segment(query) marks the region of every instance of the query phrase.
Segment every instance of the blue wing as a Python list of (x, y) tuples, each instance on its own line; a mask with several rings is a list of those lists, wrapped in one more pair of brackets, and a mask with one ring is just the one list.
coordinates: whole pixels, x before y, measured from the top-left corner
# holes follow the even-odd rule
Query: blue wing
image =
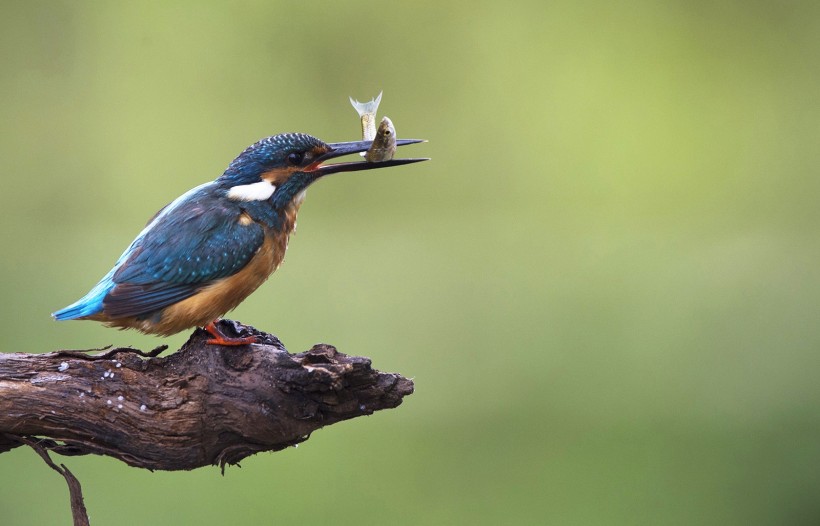
[(242, 224), (238, 221), (242, 210), (236, 203), (218, 198), (203, 185), (183, 196), (160, 212), (129, 247), (114, 267), (89, 294), (74, 304), (54, 314), (55, 319), (70, 319), (101, 313), (110, 318), (119, 318), (149, 314), (192, 296), (205, 285), (238, 272), (248, 263), (264, 242), (264, 229), (256, 223)]

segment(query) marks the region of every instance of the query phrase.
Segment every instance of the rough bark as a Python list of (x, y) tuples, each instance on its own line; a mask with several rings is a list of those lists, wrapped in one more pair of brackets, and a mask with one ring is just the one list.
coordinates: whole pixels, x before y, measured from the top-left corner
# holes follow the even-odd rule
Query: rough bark
[(24, 443), (14, 437), (35, 438), (45, 449), (65, 455), (100, 454), (120, 459), (130, 465), (155, 470), (188, 470), (203, 466), (234, 464), (255, 452), (280, 450), (306, 440), (313, 431), (327, 425), (396, 406), (414, 389), (410, 379), (372, 369), (370, 359), (342, 354), (330, 345), (320, 344), (303, 353), (290, 355), (276, 337), (224, 319), (220, 328), (227, 334), (260, 336), (260, 345), (227, 347), (204, 344), (209, 335), (198, 329), (178, 352), (160, 358), (128, 348), (111, 349), (96, 355), (75, 351), (61, 351), (44, 354), (0, 354), (0, 453)]

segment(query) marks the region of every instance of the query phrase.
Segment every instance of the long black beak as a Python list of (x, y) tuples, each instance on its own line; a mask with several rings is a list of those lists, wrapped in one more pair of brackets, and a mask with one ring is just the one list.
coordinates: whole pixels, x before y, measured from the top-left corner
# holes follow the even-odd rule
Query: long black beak
[[(317, 159), (312, 166), (316, 167), (309, 171), (317, 177), (339, 172), (364, 170), (389, 167), (419, 162), (429, 160), (429, 158), (411, 158), (395, 159), (379, 162), (367, 162), (363, 161), (332, 164), (327, 165), (321, 164), (327, 161), (334, 158), (355, 153), (368, 151), (373, 141), (356, 141), (352, 142), (329, 143), (331, 150)], [(398, 139), (396, 142), (397, 146), (401, 146), (424, 142), (427, 140), (417, 139)]]

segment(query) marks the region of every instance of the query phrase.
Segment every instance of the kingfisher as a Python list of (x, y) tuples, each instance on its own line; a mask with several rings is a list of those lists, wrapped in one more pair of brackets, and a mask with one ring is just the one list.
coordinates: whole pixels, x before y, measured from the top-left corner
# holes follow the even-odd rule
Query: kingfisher
[[(345, 155), (367, 151), (373, 141), (327, 143), (304, 133), (284, 133), (262, 139), (245, 149), (218, 178), (189, 190), (156, 213), (104, 277), (83, 298), (51, 315), (57, 320), (81, 319), (99, 321), (109, 326), (166, 336), (200, 325), (212, 336), (207, 343), (219, 345), (244, 345), (256, 342), (256, 337), (230, 337), (220, 332), (215, 321), (237, 306), (272, 274), (283, 261), (290, 236), (296, 226), (297, 214), (310, 184), (329, 174), (391, 167), (428, 160), (424, 158), (394, 159), (382, 162), (349, 162), (326, 164), (329, 160)], [(417, 139), (397, 140), (399, 146), (422, 142)]]

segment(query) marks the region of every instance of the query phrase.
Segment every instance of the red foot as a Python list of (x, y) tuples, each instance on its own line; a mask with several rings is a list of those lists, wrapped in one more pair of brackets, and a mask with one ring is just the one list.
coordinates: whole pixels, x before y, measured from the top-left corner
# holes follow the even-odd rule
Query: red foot
[(224, 335), (216, 326), (214, 320), (204, 327), (205, 330), (214, 337), (205, 341), (206, 344), (229, 346), (238, 346), (252, 344), (258, 341), (256, 336), (242, 337), (229, 337)]

